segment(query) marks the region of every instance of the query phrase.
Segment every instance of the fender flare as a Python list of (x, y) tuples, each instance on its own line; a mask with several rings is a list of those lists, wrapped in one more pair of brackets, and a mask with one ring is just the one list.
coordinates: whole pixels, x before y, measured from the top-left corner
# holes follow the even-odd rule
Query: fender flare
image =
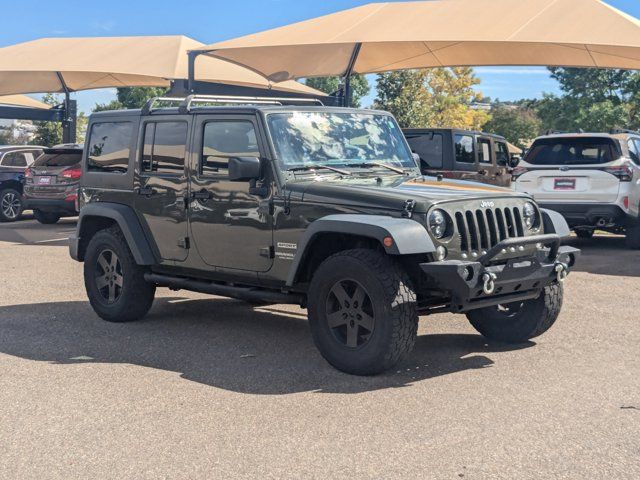
[(541, 209), (545, 233), (556, 234), (562, 238), (566, 238), (571, 235), (571, 231), (565, 218), (559, 213), (555, 211), (546, 209)]
[(131, 207), (121, 204), (106, 202), (102, 203), (93, 203), (86, 205), (81, 209), (77, 226), (76, 235), (72, 240), (79, 244), (82, 238), (83, 221), (89, 218), (107, 218), (115, 221), (121, 230), (133, 255), (135, 260), (138, 265), (153, 265), (157, 263), (156, 256), (152, 247), (146, 236), (137, 216), (135, 212)]
[(298, 244), (297, 252), (290, 269), (287, 281), (287, 286), (291, 287), (295, 282), (298, 273), (304, 260), (309, 246), (318, 235), (324, 233), (340, 233), (360, 236), (373, 239), (384, 245), (384, 239), (390, 237), (394, 240), (392, 247), (384, 247), (387, 253), (394, 256), (432, 253), (437, 250), (429, 234), (424, 226), (415, 220), (379, 215), (349, 214), (337, 214), (327, 216), (314, 221), (307, 229)]

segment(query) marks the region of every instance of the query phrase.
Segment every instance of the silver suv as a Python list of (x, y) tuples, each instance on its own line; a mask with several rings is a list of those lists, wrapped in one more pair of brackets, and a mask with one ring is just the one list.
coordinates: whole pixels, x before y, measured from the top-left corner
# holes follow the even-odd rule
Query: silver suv
[(608, 133), (583, 133), (547, 135), (536, 139), (523, 160), (513, 172), (516, 191), (532, 194), (542, 207), (560, 212), (580, 238), (590, 238), (596, 229), (618, 234), (626, 234), (629, 248), (640, 248), (640, 131), (615, 130)]

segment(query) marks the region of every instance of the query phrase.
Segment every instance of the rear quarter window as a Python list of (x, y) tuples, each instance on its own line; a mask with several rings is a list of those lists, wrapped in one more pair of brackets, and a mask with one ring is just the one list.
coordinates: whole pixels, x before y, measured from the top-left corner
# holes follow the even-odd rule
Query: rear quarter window
[(87, 159), (87, 168), (88, 172), (97, 173), (106, 173), (123, 174), (128, 172), (133, 134), (133, 124), (130, 122), (106, 122), (102, 123), (94, 123), (91, 128), (88, 146)]
[(595, 165), (607, 163), (613, 161), (619, 157), (619, 153), (615, 143), (612, 139), (591, 137), (580, 137), (578, 138), (561, 138), (543, 139), (535, 141), (525, 158), (526, 162), (533, 165)]
[(435, 168), (443, 168), (443, 135), (439, 133), (435, 133), (433, 134), (427, 134), (408, 138), (408, 142), (413, 152), (419, 155), (421, 160), (426, 167)]

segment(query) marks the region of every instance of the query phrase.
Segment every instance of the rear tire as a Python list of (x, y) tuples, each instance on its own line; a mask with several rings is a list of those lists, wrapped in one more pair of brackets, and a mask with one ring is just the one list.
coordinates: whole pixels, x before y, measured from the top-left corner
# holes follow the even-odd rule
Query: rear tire
[(19, 220), (23, 210), (22, 194), (13, 188), (6, 188), (1, 190), (0, 191), (0, 222), (13, 222)]
[(626, 244), (628, 248), (638, 250), (636, 249), (640, 249), (640, 225), (634, 225), (626, 228)]
[(145, 281), (144, 276), (146, 269), (136, 264), (132, 254), (119, 228), (113, 227), (97, 233), (90, 241), (85, 255), (84, 272), (85, 286), (89, 300), (95, 312), (103, 319), (109, 322), (122, 323), (135, 321), (144, 317), (151, 307), (154, 299), (156, 286)]
[(52, 224), (56, 224), (60, 219), (62, 215), (52, 212), (43, 212), (45, 211), (35, 209), (33, 213), (35, 218), (39, 223), (47, 225)]
[(541, 295), (536, 299), (501, 306), (484, 308), (467, 313), (467, 317), (474, 328), (486, 338), (506, 343), (524, 343), (545, 333), (554, 325), (558, 318), (563, 304), (563, 284), (554, 284), (545, 288)]
[(581, 239), (591, 239), (594, 235), (595, 231), (591, 229), (577, 229), (575, 232), (577, 237)]
[(416, 309), (416, 297), (408, 277), (399, 265), (383, 254), (370, 250), (359, 249), (337, 253), (322, 263), (313, 276), (309, 291), (309, 318), (312, 336), (317, 347), (325, 359), (336, 368), (347, 373), (357, 375), (375, 375), (390, 369), (410, 353), (414, 347), (418, 328), (418, 317)]

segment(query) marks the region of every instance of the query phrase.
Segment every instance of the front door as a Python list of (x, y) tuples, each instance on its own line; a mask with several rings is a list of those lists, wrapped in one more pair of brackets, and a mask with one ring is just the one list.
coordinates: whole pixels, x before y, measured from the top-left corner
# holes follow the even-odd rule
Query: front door
[(252, 194), (249, 182), (231, 182), (228, 177), (228, 164), (231, 157), (255, 157), (264, 158), (265, 148), (254, 116), (198, 115), (196, 119), (196, 140), (194, 144), (198, 158), (196, 170), (191, 177), (191, 202), (189, 210), (192, 235), (197, 250), (204, 262), (211, 266), (229, 269), (256, 272), (267, 272), (272, 266), (273, 225), (268, 199)]
[(136, 201), (136, 210), (155, 240), (161, 257), (164, 261), (184, 261), (188, 255), (187, 195), (188, 185), (185, 167), (185, 157), (189, 126), (187, 121), (166, 120), (166, 122), (154, 116), (154, 120), (143, 123), (141, 128), (143, 136)]

